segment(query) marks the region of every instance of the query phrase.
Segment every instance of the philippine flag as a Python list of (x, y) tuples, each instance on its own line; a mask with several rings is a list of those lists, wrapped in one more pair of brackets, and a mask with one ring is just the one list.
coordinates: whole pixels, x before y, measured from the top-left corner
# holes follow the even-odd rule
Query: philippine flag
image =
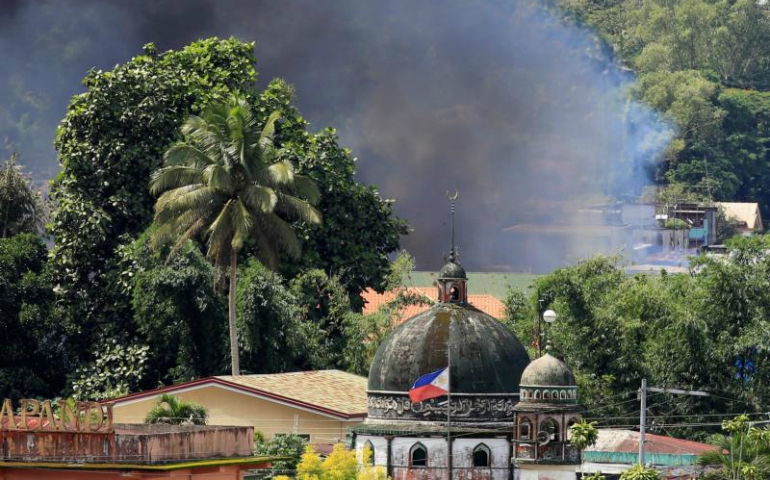
[(422, 376), (418, 378), (412, 387), (409, 391), (410, 402), (417, 403), (447, 394), (449, 390), (449, 367), (444, 368)]

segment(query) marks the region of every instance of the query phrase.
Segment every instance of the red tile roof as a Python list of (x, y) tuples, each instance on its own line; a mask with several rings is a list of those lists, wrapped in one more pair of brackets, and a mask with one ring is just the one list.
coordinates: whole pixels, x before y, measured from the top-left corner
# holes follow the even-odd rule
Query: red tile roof
[[(505, 307), (503, 303), (495, 297), (491, 295), (477, 295), (469, 294), (468, 299), (469, 303), (475, 307), (493, 317), (500, 319), (505, 318)], [(397, 290), (388, 291), (381, 294), (367, 288), (362, 295), (366, 303), (363, 312), (365, 314), (370, 314), (375, 312), (383, 305), (395, 299), (401, 291)], [(432, 301), (436, 301), (437, 291), (436, 287), (409, 287), (404, 290), (410, 294), (420, 295)], [(430, 308), (430, 305), (407, 305), (401, 312), (401, 322)]]

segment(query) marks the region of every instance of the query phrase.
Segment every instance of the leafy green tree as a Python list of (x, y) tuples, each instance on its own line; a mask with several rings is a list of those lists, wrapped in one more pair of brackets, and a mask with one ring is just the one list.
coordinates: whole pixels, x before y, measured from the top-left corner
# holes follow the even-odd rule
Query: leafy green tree
[(120, 345), (115, 341), (113, 341), (98, 350), (95, 361), (91, 364), (80, 367), (76, 370), (71, 386), (72, 396), (75, 400), (98, 401), (123, 396), (137, 390), (146, 372), (149, 346), (131, 345), (127, 347)]
[(281, 434), (274, 436), (270, 441), (258, 443), (255, 447), (255, 455), (275, 457), (287, 457), (287, 459), (273, 462), (271, 469), (271, 476), (290, 473), (294, 473), (307, 444), (307, 440), (301, 436), (290, 434)]
[(290, 290), (296, 301), (301, 311), (301, 320), (309, 337), (313, 338), (311, 344), (313, 348), (307, 350), (308, 361), (304, 368), (316, 369), (339, 368), (343, 365), (343, 358), (346, 346), (345, 321), (351, 310), (348, 293), (337, 276), (328, 277), (322, 270), (314, 269), (303, 272), (290, 282)]
[(268, 265), (275, 267), (278, 262), (278, 251), (284, 251), (294, 258), (300, 256), (300, 244), (288, 220), (299, 219), (308, 223), (320, 223), (320, 213), (312, 206), (318, 202), (319, 192), (312, 180), (296, 173), (292, 162), (278, 158), (273, 143), (275, 124), (281, 112), (273, 112), (262, 127), (245, 98), (233, 96), (227, 102), (211, 104), (200, 116), (191, 116), (181, 128), (186, 140), (171, 147), (164, 155), (165, 166), (153, 173), (150, 185), (151, 194), (160, 195), (156, 204), (154, 240), (159, 245), (175, 240), (175, 248), (189, 238), (204, 237), (207, 244), (207, 256), (219, 267), (229, 265), (230, 286), (228, 302), (232, 375), (240, 374), (236, 314), (236, 294), (238, 255), (250, 241), (256, 245), (258, 256)]
[(302, 364), (307, 353), (315, 350), (314, 339), (305, 329), (300, 317), (300, 309), (295, 298), (286, 286), (283, 278), (277, 273), (271, 271), (254, 258), (250, 258), (241, 266), (239, 274), (241, 280), (237, 287), (238, 328), (241, 333), (240, 337), (244, 369), (250, 373), (270, 373), (296, 369), (298, 364)]
[(208, 415), (206, 408), (198, 404), (181, 400), (179, 397), (164, 393), (158, 403), (147, 414), (144, 421), (148, 424), (194, 425), (205, 425), (207, 421)]
[(130, 245), (120, 249), (120, 261), (122, 268), (119, 286), (131, 299), (134, 320), (129, 324), (137, 341), (152, 347), (147, 362), (149, 375), (142, 379), (141, 387), (150, 388), (160, 383), (173, 383), (221, 373), (224, 367), (223, 361), (226, 348), (226, 318), (225, 307), (214, 287), (216, 271), (192, 241), (185, 242), (167, 262), (163, 260), (162, 255), (150, 248), (148, 240), (149, 232)]
[(71, 349), (68, 342), (70, 332), (56, 320), (56, 312), (49, 273), (46, 267), (47, 249), (39, 235), (26, 233), (7, 238), (0, 238), (0, 327), (3, 332), (4, 348), (0, 349), (0, 388), (6, 396), (13, 398), (50, 397), (58, 394), (64, 386), (65, 373), (74, 368)]
[(87, 354), (98, 339), (118, 338), (125, 330), (118, 319), (131, 318), (130, 299), (112, 287), (119, 272), (116, 250), (121, 244), (129, 243), (151, 223), (154, 200), (146, 189), (151, 173), (162, 165), (163, 154), (179, 137), (179, 128), (190, 114), (202, 111), (210, 102), (227, 98), (231, 92), (249, 90), (256, 78), (253, 44), (213, 38), (194, 43), (178, 51), (158, 53), (152, 44), (146, 45), (142, 54), (110, 71), (92, 70), (84, 80), (86, 91), (72, 99), (58, 131), (55, 145), (63, 170), (54, 182), (52, 193), (55, 204), (50, 226), (55, 240), (52, 258), (58, 301), (65, 308), (63, 321), (80, 332), (73, 340), (75, 351)]
[(22, 233), (37, 233), (41, 231), (46, 219), (46, 206), (39, 192), (35, 190), (29, 178), (22, 173), (21, 168), (17, 165), (18, 155), (14, 153), (0, 168), (0, 238), (5, 238)]

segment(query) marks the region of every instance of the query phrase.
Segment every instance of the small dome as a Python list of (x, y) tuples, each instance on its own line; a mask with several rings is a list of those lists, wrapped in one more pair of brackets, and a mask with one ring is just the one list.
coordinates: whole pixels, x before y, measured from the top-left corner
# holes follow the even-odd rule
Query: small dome
[(559, 359), (553, 356), (547, 351), (545, 355), (533, 361), (527, 366), (522, 374), (520, 385), (522, 387), (576, 387), (576, 382), (573, 373), (565, 363)]
[(439, 279), (467, 279), (466, 273), (463, 267), (458, 263), (453, 262), (455, 261), (450, 261), (441, 268), (438, 275)]

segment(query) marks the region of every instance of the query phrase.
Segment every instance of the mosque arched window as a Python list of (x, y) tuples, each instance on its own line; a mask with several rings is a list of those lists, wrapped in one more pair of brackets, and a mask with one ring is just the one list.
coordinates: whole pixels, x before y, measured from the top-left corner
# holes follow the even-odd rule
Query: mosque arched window
[(540, 426), (540, 431), (545, 432), (549, 435), (550, 441), (560, 441), (560, 437), (559, 424), (553, 419), (550, 418), (543, 421)]
[(534, 399), (536, 400), (540, 399), (540, 390), (535, 390), (534, 395)]
[(530, 440), (532, 433), (531, 434), (532, 425), (529, 420), (525, 418), (519, 424), (519, 438), (522, 440)]
[(410, 467), (427, 467), (427, 450), (425, 446), (421, 443), (417, 443), (411, 448), (410, 453)]
[(543, 399), (546, 400), (550, 400), (551, 396), (549, 391), (545, 390), (543, 393)]
[(473, 467), (489, 467), (490, 463), (491, 453), (489, 448), (483, 443), (475, 447), (473, 451)]
[(566, 400), (567, 398), (567, 392), (563, 390), (562, 390), (559, 395), (559, 398), (562, 400)]
[(558, 391), (554, 390), (551, 393), (551, 398), (554, 400), (558, 400), (559, 398), (559, 396)]
[(375, 463), (375, 450), (373, 445), (371, 441), (367, 440), (364, 445), (364, 450), (369, 450), (369, 454), (368, 458), (364, 457), (368, 465), (373, 466)]

